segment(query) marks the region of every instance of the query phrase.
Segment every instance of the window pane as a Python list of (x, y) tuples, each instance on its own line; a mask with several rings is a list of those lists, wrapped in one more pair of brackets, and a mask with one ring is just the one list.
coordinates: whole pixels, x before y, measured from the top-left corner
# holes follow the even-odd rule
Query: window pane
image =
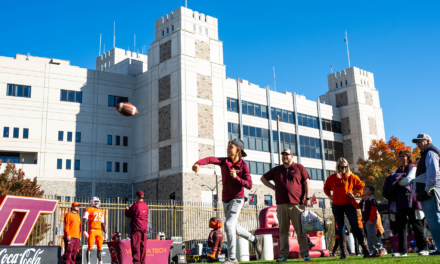
[(264, 118), (268, 118), (267, 113), (267, 106), (261, 106), (261, 117)]
[(264, 173), (264, 166), (262, 162), (258, 162), (257, 166), (258, 172), (256, 172), (260, 175), (263, 175)]
[(254, 150), (256, 149), (256, 145), (255, 138), (250, 137), (249, 140), (249, 149)]
[(15, 89), (16, 95), (16, 96), (21, 97), (23, 96), (23, 86), (21, 85), (16, 85), (16, 91)]
[(310, 144), (310, 138), (305, 136), (304, 137), (304, 146), (309, 146)]
[(282, 110), (280, 109), (276, 109), (276, 115), (279, 116), (280, 120), (281, 122), (282, 120)]
[(67, 101), (67, 91), (65, 90), (61, 90), (61, 101)]
[(119, 172), (120, 170), (120, 163), (119, 162), (115, 162), (115, 172)]
[(242, 101), (242, 114), (248, 114), (247, 107), (247, 101)]
[(13, 84), (8, 84), (7, 87), (7, 96), (14, 96), (14, 91), (15, 85)]
[(295, 144), (291, 144), (291, 150), (294, 156), (297, 155), (296, 150), (296, 145)]
[(57, 159), (57, 169), (62, 169), (62, 159)]
[(76, 102), (81, 103), (82, 103), (82, 92), (76, 92)]
[(108, 98), (108, 106), (114, 107), (115, 105), (115, 97), (111, 95), (109, 95)]
[(115, 145), (120, 145), (120, 136), (116, 136), (115, 139)]
[(332, 121), (331, 124), (332, 122), (332, 131), (335, 132), (336, 132), (337, 128), (336, 130), (336, 121)]
[(22, 96), (30, 98), (31, 96), (31, 87), (29, 86), (25, 86), (24, 91), (24, 95)]
[(274, 140), (278, 140), (278, 136), (277, 131), (271, 131), (273, 132), (272, 139)]
[(313, 128), (313, 122), (314, 124), (313, 117), (312, 116), (308, 116), (308, 126)]
[(273, 108), (271, 108), (271, 119), (274, 121), (276, 121), (276, 110)]
[(81, 133), (80, 132), (76, 132), (76, 137), (75, 141), (77, 142), (81, 142)]
[(303, 125), (302, 118), (302, 114), (298, 113), (297, 115), (298, 121), (298, 125)]
[(283, 114), (282, 119), (284, 122), (288, 122), (288, 111), (286, 110), (282, 110), (282, 116)]
[(128, 163), (123, 163), (123, 172), (126, 173), (128, 172)]
[[(243, 139), (245, 146), (246, 149), (249, 149), (249, 137), (247, 136), (243, 136)], [(231, 138), (230, 140), (232, 140)]]
[(234, 112), (238, 112), (237, 107), (237, 99), (235, 99), (231, 98), (231, 110)]
[(254, 106), (255, 110), (255, 116), (260, 117), (261, 117), (261, 108), (259, 104), (255, 104)]
[(19, 138), (19, 128), (14, 128), (13, 131), (13, 138)]
[(67, 101), (72, 102), (74, 102), (75, 92), (73, 91), (67, 91)]
[(4, 127), (4, 130), (3, 137), (9, 137), (9, 127)]
[(303, 126), (308, 126), (307, 115), (303, 115), (302, 118)]
[(68, 142), (72, 142), (72, 132), (67, 132), (67, 140)]
[(261, 136), (265, 139), (269, 139), (269, 130), (267, 129), (263, 129), (262, 132), (263, 132), (263, 136)]
[(264, 163), (264, 173), (267, 173), (270, 169), (270, 164), (268, 163)]
[(123, 146), (128, 146), (128, 137), (124, 136), (123, 139)]
[(315, 148), (313, 147), (310, 148), (311, 152), (311, 158), (315, 158), (316, 157)]
[(111, 172), (112, 166), (112, 162), (107, 162), (107, 172)]
[(305, 157), (310, 157), (310, 148), (311, 147), (307, 146), (305, 148)]
[(321, 153), (319, 148), (315, 148), (316, 156), (317, 159), (321, 159)]
[(272, 206), (272, 196), (268, 195), (264, 195), (264, 202), (265, 206)]
[(300, 152), (301, 156), (301, 157), (305, 157), (305, 146), (301, 146), (300, 149), (301, 154)]
[(269, 152), (269, 141), (267, 140), (263, 140), (263, 151), (268, 152)]
[(234, 123), (232, 125), (232, 133), (237, 134), (239, 134), (239, 125)]
[(318, 118), (315, 117), (313, 120), (313, 124), (314, 128), (319, 129), (318, 124)]
[(296, 135), (294, 134), (290, 134), (290, 142), (292, 143), (296, 143)]
[(112, 135), (108, 135), (108, 139), (107, 143), (108, 145), (112, 145)]
[(278, 141), (273, 141), (273, 146), (272, 144), (274, 151), (274, 153), (278, 153)]
[(252, 174), (257, 174), (257, 163), (252, 161), (249, 163), (251, 163), (250, 172)]
[(256, 128), (256, 137), (262, 138), (262, 128)]
[(24, 139), (28, 139), (29, 135), (29, 129), (25, 128), (23, 130), (23, 137)]
[(58, 137), (58, 141), (63, 141), (63, 134), (64, 132), (63, 131), (59, 131)]
[(288, 120), (289, 118), (288, 122), (292, 124), (294, 123), (293, 112), (289, 111), (288, 114)]
[(67, 160), (66, 161), (66, 169), (69, 170), (71, 169), (71, 160), (69, 159)]
[(254, 116), (255, 115), (254, 110), (254, 103), (252, 103), (248, 102), (248, 115)]
[(255, 132), (256, 128), (254, 127), (249, 127), (249, 134), (251, 137), (255, 137), (256, 135), (256, 130)]
[(327, 120), (326, 123), (326, 130), (328, 131), (332, 131), (331, 128), (331, 122)]
[(259, 138), (257, 138), (256, 141), (256, 150), (259, 151), (263, 151), (263, 140)]

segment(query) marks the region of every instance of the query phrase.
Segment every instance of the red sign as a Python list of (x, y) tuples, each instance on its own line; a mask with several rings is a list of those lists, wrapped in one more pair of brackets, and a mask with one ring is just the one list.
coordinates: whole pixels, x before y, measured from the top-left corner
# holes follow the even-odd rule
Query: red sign
[[(146, 257), (146, 263), (163, 264), (168, 264), (169, 254), (170, 248), (173, 241), (169, 240), (147, 240)], [(112, 260), (112, 263), (119, 264), (132, 264), (132, 253), (131, 244), (129, 240), (124, 240), (122, 241), (112, 241), (107, 243), (108, 245)]]
[(31, 197), (14, 196), (8, 195), (0, 196), (0, 236), (2, 235), (10, 219), (13, 218), (13, 219), (0, 244), (1, 245), (21, 246), (25, 245), (33, 229), (40, 214), (53, 214), (58, 204), (58, 200), (47, 199)]
[(311, 205), (318, 204), (317, 200), (315, 196), (315, 195), (314, 193), (312, 200), (311, 201)]

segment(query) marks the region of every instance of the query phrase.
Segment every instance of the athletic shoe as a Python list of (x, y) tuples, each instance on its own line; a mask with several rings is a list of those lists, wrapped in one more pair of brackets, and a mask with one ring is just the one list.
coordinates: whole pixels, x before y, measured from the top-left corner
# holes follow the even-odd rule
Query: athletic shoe
[(288, 260), (286, 258), (280, 257), (280, 258), (275, 261), (277, 262), (285, 262)]
[(429, 256), (430, 254), (428, 250), (423, 250), (419, 252), (418, 255), (423, 256)]
[(337, 257), (336, 254), (332, 253), (331, 252), (330, 257)]
[(371, 257), (374, 258), (378, 258), (384, 255), (384, 251), (383, 250), (379, 251), (379, 252), (372, 255)]
[(311, 259), (309, 255), (308, 255), (303, 258), (305, 262), (306, 261), (311, 261)]
[(261, 237), (256, 237), (255, 241), (257, 242), (255, 243), (253, 243), (255, 249), (257, 254), (257, 258), (258, 260), (261, 259), (263, 250), (263, 238)]
[(391, 255), (394, 257), (407, 257), (407, 253), (402, 253), (396, 252)]

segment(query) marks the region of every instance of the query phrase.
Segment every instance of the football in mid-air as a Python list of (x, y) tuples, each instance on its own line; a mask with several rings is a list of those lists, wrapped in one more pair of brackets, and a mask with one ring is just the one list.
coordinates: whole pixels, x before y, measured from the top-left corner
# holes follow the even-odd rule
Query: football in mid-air
[(138, 114), (138, 112), (137, 108), (133, 105), (129, 103), (125, 102), (121, 102), (115, 106), (118, 112), (123, 115), (126, 116), (133, 116), (137, 114)]

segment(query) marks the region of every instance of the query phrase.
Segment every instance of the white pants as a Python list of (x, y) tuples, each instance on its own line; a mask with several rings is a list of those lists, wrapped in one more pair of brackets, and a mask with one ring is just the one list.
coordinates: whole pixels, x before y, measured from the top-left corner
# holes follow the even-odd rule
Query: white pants
[(238, 224), (238, 218), (242, 208), (244, 204), (244, 198), (239, 199), (234, 199), (227, 203), (223, 202), (224, 212), (226, 217), (225, 224), (225, 228), (228, 246), (228, 257), (236, 259), (236, 234), (252, 242), (255, 238), (250, 232), (246, 230)]

